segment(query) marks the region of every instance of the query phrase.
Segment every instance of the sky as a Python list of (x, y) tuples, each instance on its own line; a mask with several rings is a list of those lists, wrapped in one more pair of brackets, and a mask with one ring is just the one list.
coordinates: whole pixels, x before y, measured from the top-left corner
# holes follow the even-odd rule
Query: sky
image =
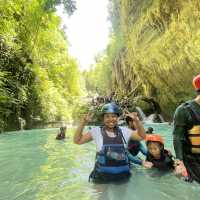
[(95, 55), (103, 51), (106, 47), (108, 43), (109, 30), (110, 24), (108, 20), (107, 21), (108, 15), (108, 9), (107, 11), (108, 0), (76, 0), (77, 9), (71, 17), (66, 16), (68, 15), (62, 13), (62, 9), (58, 7), (58, 13), (62, 19), (62, 23), (67, 27), (65, 30), (69, 43), (69, 53), (78, 60), (81, 71), (82, 70), (90, 69), (89, 68), (94, 62)]

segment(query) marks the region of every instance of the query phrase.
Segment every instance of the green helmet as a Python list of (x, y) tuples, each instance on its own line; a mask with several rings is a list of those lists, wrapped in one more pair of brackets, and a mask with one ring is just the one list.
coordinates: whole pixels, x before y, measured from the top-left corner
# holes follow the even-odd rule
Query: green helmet
[(122, 113), (121, 112), (119, 108), (116, 104), (112, 102), (113, 103), (108, 103), (103, 106), (102, 109), (102, 114), (111, 113), (117, 114), (118, 116)]

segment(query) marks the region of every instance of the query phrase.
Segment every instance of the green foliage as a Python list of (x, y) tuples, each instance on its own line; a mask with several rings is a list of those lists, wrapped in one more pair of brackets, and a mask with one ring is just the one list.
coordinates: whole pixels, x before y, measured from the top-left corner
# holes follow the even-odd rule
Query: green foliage
[(23, 0), (4, 0), (0, 2), (0, 92), (0, 129), (16, 129), (20, 128), (20, 118), (26, 119), (27, 128), (30, 128), (35, 120), (49, 121), (62, 120), (71, 120), (72, 111), (74, 100), (80, 93), (81, 89), (79, 85), (80, 75), (76, 61), (68, 55), (68, 48), (64, 33), (60, 28), (60, 18), (55, 13), (57, 5), (62, 3), (70, 16), (75, 10), (75, 1), (67, 0), (33, 0), (29, 1)]
[(96, 62), (94, 66), (88, 71), (86, 71), (82, 74), (85, 78), (86, 83), (86, 87), (88, 91), (92, 91), (93, 93), (97, 93), (96, 92), (101, 95), (109, 95), (113, 90), (112, 83), (112, 79), (113, 75), (112, 70), (113, 61), (118, 54), (119, 50), (121, 47), (122, 42), (118, 41), (119, 42), (116, 42), (115, 37), (115, 35), (112, 36), (110, 40), (110, 44), (107, 48), (105, 52), (104, 52), (96, 58)]
[(102, 116), (101, 112), (102, 106), (101, 104), (97, 106), (94, 106), (89, 103), (84, 103), (80, 101), (77, 100), (75, 104), (75, 108), (73, 110), (73, 118), (75, 123), (78, 123), (82, 117), (88, 113), (91, 113), (93, 117), (92, 116), (92, 121), (88, 123), (92, 124), (96, 124), (94, 125), (100, 124), (102, 120)]
[(73, 13), (76, 9), (76, 2), (72, 0), (47, 0), (45, 3), (44, 9), (48, 11), (54, 11), (56, 10), (55, 6), (62, 4), (64, 5), (65, 11), (69, 14), (67, 15), (72, 15)]
[(80, 121), (80, 120), (84, 115), (88, 113), (90, 109), (89, 106), (89, 105), (84, 104), (79, 101), (77, 103), (76, 101), (75, 108), (73, 110), (73, 114), (72, 116), (74, 120), (75, 123)]
[(119, 17), (119, 0), (117, 1), (113, 1), (113, 3), (111, 2), (109, 9), (110, 16), (110, 20), (113, 24), (113, 30), (111, 30), (109, 43), (105, 51), (100, 54), (96, 57), (96, 62), (94, 66), (92, 66), (90, 70), (83, 73), (84, 79), (85, 77), (86, 87), (88, 91), (92, 91), (93, 93), (97, 93), (101, 95), (110, 95), (113, 91), (117, 91), (116, 90), (113, 83), (114, 77), (119, 73), (112, 69), (115, 62), (116, 63), (122, 49), (124, 49), (124, 39), (122, 35), (122, 32), (118, 31), (120, 23), (117, 17), (118, 15)]
[[(110, 9), (113, 26), (114, 35), (116, 36), (114, 44), (118, 41), (122, 42), (118, 52), (115, 57), (109, 56), (113, 63), (112, 68), (114, 73), (113, 78), (114, 88), (121, 96), (131, 94), (133, 98), (139, 95), (150, 96), (160, 103), (161, 107), (165, 114), (172, 114), (179, 102), (194, 97), (194, 91), (192, 88), (191, 81), (194, 75), (199, 74), (200, 67), (200, 39), (199, 35), (200, 31), (200, 21), (198, 20), (200, 16), (200, 2), (195, 0), (193, 1), (169, 0), (151, 0), (153, 1), (122, 0), (116, 1), (112, 0)], [(110, 44), (115, 49), (115, 45)]]
[(111, 69), (109, 61), (106, 56), (102, 56), (96, 59), (96, 63), (93, 69), (92, 69), (88, 72), (84, 72), (84, 76), (86, 81), (86, 88), (91, 91), (96, 92), (101, 95), (104, 94), (109, 93), (111, 90), (112, 89), (110, 85), (111, 78), (112, 76)]

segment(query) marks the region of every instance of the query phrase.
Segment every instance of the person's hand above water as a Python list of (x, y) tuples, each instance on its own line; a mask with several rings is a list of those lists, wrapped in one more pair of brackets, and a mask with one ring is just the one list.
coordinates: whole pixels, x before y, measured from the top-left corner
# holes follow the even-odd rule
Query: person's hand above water
[(149, 169), (153, 167), (153, 163), (148, 161), (143, 161), (142, 164), (142, 166)]
[(184, 161), (179, 160), (175, 160), (175, 170), (174, 171), (176, 176), (182, 176), (187, 177), (188, 175), (186, 168), (183, 162)]

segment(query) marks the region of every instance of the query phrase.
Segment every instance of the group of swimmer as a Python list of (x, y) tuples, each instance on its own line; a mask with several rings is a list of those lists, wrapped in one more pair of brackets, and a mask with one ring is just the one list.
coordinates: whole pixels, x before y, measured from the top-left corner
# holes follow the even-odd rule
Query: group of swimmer
[[(101, 111), (102, 115), (102, 126), (92, 128), (88, 131), (84, 133), (84, 128), (87, 123), (91, 121), (92, 115), (91, 113), (86, 114), (82, 119), (74, 135), (74, 143), (79, 144), (80, 145), (94, 140), (96, 147), (96, 159), (94, 168), (89, 177), (93, 182), (107, 182), (128, 179), (131, 175), (130, 162), (140, 165), (146, 168), (156, 168), (160, 171), (174, 171), (177, 176), (186, 177), (188, 181), (192, 182), (193, 180), (200, 183), (200, 74), (193, 79), (193, 85), (196, 91), (196, 98), (180, 105), (176, 110), (174, 116), (173, 141), (176, 157), (173, 156), (170, 151), (165, 149), (163, 137), (157, 133), (154, 133), (151, 127), (147, 134), (136, 112), (126, 113), (126, 121), (128, 127), (122, 126), (118, 126), (118, 120), (121, 114), (120, 109), (116, 103), (112, 102), (108, 103), (103, 106)], [(144, 160), (140, 159), (137, 154), (140, 152), (146, 156)], [(145, 140), (146, 147), (139, 141)]]

